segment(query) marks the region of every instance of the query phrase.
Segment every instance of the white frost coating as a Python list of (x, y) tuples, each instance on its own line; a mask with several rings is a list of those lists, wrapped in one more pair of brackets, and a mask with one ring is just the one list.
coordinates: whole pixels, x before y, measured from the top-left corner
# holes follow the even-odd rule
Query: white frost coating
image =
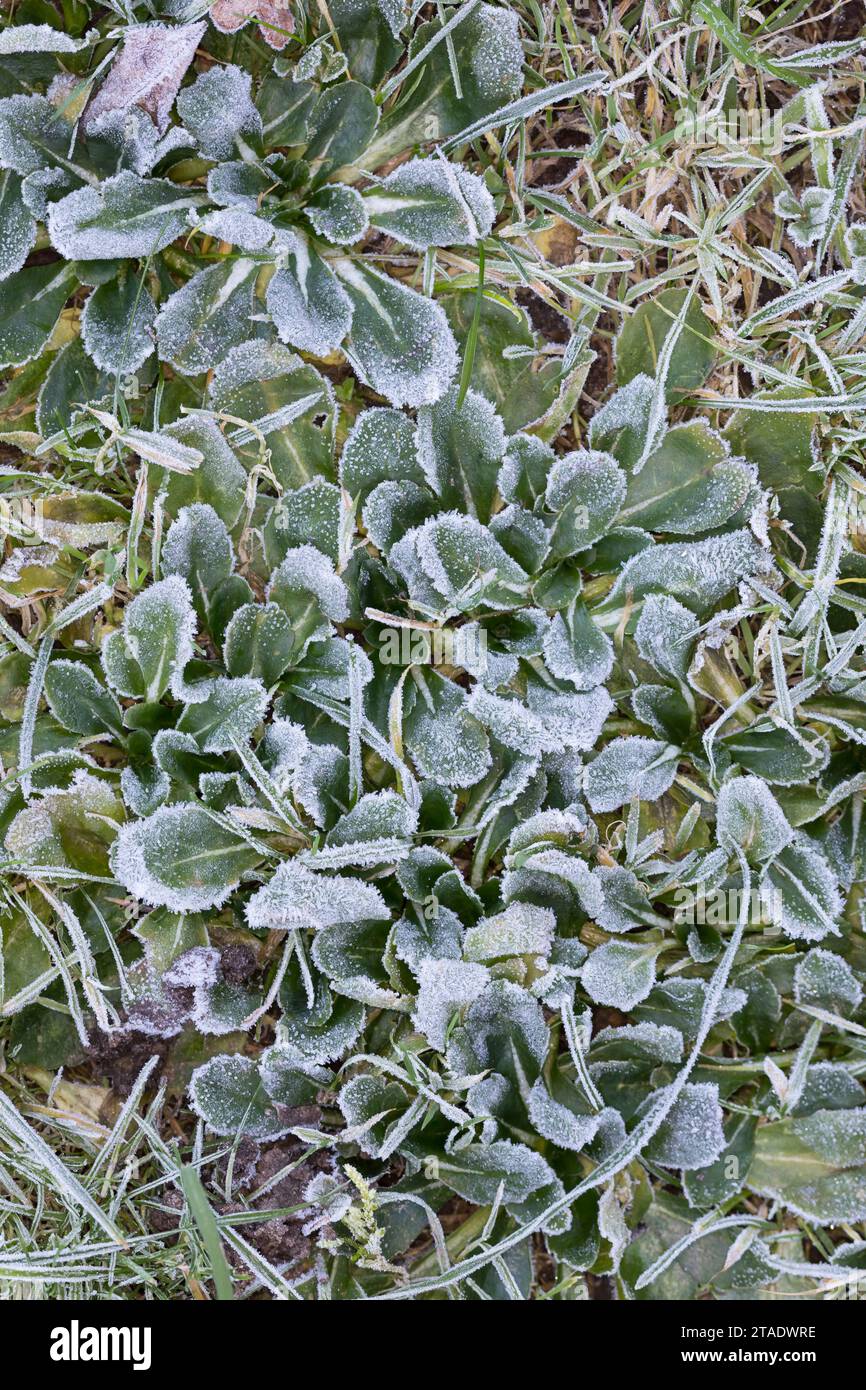
[(197, 989), (208, 988), (214, 985), (219, 977), (220, 951), (209, 947), (194, 947), (182, 953), (163, 974), (162, 979), (168, 985), (176, 988)]
[(819, 848), (804, 834), (796, 834), (790, 844), (786, 845), (766, 867), (761, 882), (769, 908), (772, 921), (791, 938), (818, 942), (829, 935), (841, 936), (838, 923), (844, 904), (829, 864)]
[(428, 484), (439, 497), (448, 492), (458, 494), (462, 503), (474, 518), (476, 509), (473, 498), (486, 476), (495, 477), (506, 449), (506, 436), (503, 422), (492, 403), (477, 391), (470, 389), (458, 411), (456, 388), (452, 388), (442, 399), (419, 410), (416, 439), (417, 458)]
[(327, 837), (327, 846), (348, 846), (362, 842), (390, 837), (407, 840), (411, 839), (418, 827), (418, 812), (409, 806), (402, 796), (393, 791), (386, 790), (363, 795), (355, 806), (343, 816)]
[(610, 675), (614, 659), (613, 645), (609, 637), (594, 624), (590, 615), (582, 605), (578, 605), (567, 618), (560, 612), (555, 614), (544, 635), (543, 650), (546, 664), (553, 677), (570, 682), (578, 691), (587, 691), (603, 685)]
[(266, 290), (266, 304), (281, 341), (320, 357), (325, 357), (339, 348), (351, 327), (353, 316), (353, 308), (350, 299), (325, 262), (309, 248), (301, 237), (293, 233), (280, 233), (280, 239), (284, 247), (286, 264), (273, 275)]
[(484, 920), (467, 930), (464, 942), (464, 956), (469, 961), (484, 963), (511, 956), (528, 955), (548, 957), (552, 948), (556, 925), (555, 914), (549, 909), (522, 902), (511, 902), (499, 916)]
[(218, 263), (198, 272), (164, 301), (156, 320), (156, 334), (161, 357), (182, 371), (193, 374), (209, 370), (214, 363), (219, 362), (248, 330), (248, 322), (252, 312), (254, 283), (260, 267), (257, 262), (243, 258)]
[(131, 602), (125, 610), (123, 633), (130, 654), (137, 662), (145, 678), (149, 699), (158, 699), (169, 685), (174, 693), (181, 689), (183, 669), (193, 656), (196, 621), (188, 586), (179, 576), (171, 576), (154, 584)]
[(581, 1115), (576, 1113), (550, 1095), (543, 1080), (540, 1076), (533, 1085), (528, 1095), (527, 1106), (529, 1117), (534, 1127), (542, 1136), (559, 1147), (575, 1152), (581, 1152), (597, 1133), (600, 1121), (600, 1114)]
[(87, 353), (100, 370), (116, 374), (135, 372), (154, 351), (153, 327), (157, 309), (148, 290), (139, 284), (136, 277), (132, 277), (123, 290), (115, 281), (99, 287), (88, 297), (81, 316), (81, 336)]
[(247, 251), (261, 251), (269, 245), (273, 237), (273, 228), (267, 220), (241, 208), (229, 208), (212, 211), (199, 220), (195, 219), (198, 229), (201, 233), (238, 246)]
[(492, 694), (482, 686), (476, 685), (468, 697), (467, 708), (490, 732), (497, 741), (512, 749), (529, 754), (533, 754), (553, 748), (555, 744), (549, 737), (541, 720), (532, 714), (520, 700)]
[(641, 657), (661, 673), (684, 679), (688, 667), (691, 644), (690, 639), (695, 632), (696, 624), (695, 615), (676, 600), (666, 595), (650, 594), (646, 599), (637, 622), (635, 640)]
[(347, 288), (354, 310), (351, 332), (346, 347), (347, 356), (361, 381), (384, 396), (395, 406), (418, 406), (434, 402), (445, 392), (457, 370), (458, 358), (457, 346), (442, 306), (367, 266), (362, 269), (353, 261), (341, 259), (332, 265)]
[(582, 970), (581, 977), (584, 988), (596, 1003), (615, 1008), (627, 1013), (649, 995), (655, 983), (655, 957), (659, 947), (620, 941), (609, 941), (593, 950)]
[(350, 244), (360, 239), (368, 229), (367, 213), (360, 192), (348, 185), (327, 185), (317, 192), (315, 203), (308, 203), (305, 209), (306, 215), (317, 234), (333, 244)]
[(590, 691), (576, 693), (555, 691), (541, 684), (533, 684), (528, 687), (526, 699), (529, 708), (543, 723), (553, 747), (585, 751), (592, 749), (600, 736), (606, 720), (615, 705), (606, 688), (602, 686)]
[(629, 803), (635, 795), (642, 800), (653, 801), (662, 796), (672, 784), (677, 771), (678, 751), (659, 741), (639, 736), (630, 736), (613, 740), (586, 769), (585, 786), (587, 798), (594, 812), (607, 812)]
[(121, 771), (120, 785), (124, 803), (135, 816), (145, 816), (167, 799), (171, 789), (170, 779), (162, 770), (156, 770), (156, 775), (146, 781), (130, 765)]
[(837, 1012), (844, 1008), (853, 1012), (858, 1009), (863, 997), (862, 988), (848, 962), (831, 951), (821, 948), (813, 948), (799, 959), (795, 970), (794, 983), (795, 997), (798, 1003), (821, 1007)]
[[(524, 868), (528, 871), (547, 874), (559, 879), (573, 888), (584, 911), (593, 918), (602, 910), (604, 899), (601, 887), (586, 863), (581, 858), (557, 848), (543, 848), (526, 859)], [(508, 901), (520, 888), (522, 869), (508, 870), (503, 880), (503, 895)]]
[(448, 1026), (455, 1012), (476, 1000), (485, 988), (489, 978), (489, 972), (483, 965), (443, 959), (427, 959), (420, 961), (418, 968), (419, 990), (412, 1020), (414, 1025), (433, 1047), (440, 1051), (444, 1051)]
[(81, 39), (77, 39), (50, 24), (28, 24), (14, 25), (10, 24), (0, 34), (0, 56), (11, 56), (17, 54), (42, 53), (75, 53), (90, 45), (100, 37), (96, 30), (91, 30)]
[(724, 784), (719, 794), (717, 805), (717, 834), (720, 846), (730, 851), (737, 847), (744, 851), (750, 861), (772, 859), (792, 841), (793, 832), (778, 802), (764, 782), (755, 776), (734, 777)]
[(180, 509), (166, 536), (161, 555), (162, 570), (166, 576), (177, 575), (190, 582), (197, 565), (203, 565), (206, 571), (231, 573), (234, 568), (234, 548), (226, 525), (209, 504), (195, 503)]
[(199, 42), (206, 30), (206, 23), (201, 22), (184, 25), (153, 24), (129, 27), (124, 32), (123, 47), (115, 58), (104, 80), (86, 109), (82, 124), (87, 131), (94, 121), (107, 113), (139, 107), (152, 118), (160, 134), (165, 133), (172, 107), (183, 77), (193, 58)]
[(254, 856), (241, 839), (235, 841), (213, 821), (202, 808), (187, 803), (161, 808), (146, 820), (128, 823), (121, 828), (111, 848), (111, 871), (134, 897), (155, 906), (165, 906), (176, 912), (201, 911), (224, 904), (237, 885), (240, 869), (231, 862), (231, 850), (245, 850), (248, 863)]
[(312, 545), (305, 545), (288, 551), (278, 568), (273, 572), (267, 594), (269, 601), (276, 586), (299, 595), (313, 593), (326, 617), (335, 623), (346, 622), (349, 613), (348, 596), (345, 584), (336, 574), (331, 561)]
[(88, 815), (115, 820), (120, 815), (120, 808), (109, 785), (83, 768), (77, 768), (67, 789), (50, 789), (32, 801), (16, 815), (6, 834), (5, 847), (11, 856), (27, 864), (42, 864), (63, 865), (68, 863), (58, 830), (60, 821), (71, 816), (75, 821)]
[(177, 98), (177, 111), (185, 126), (195, 138), (202, 153), (206, 158), (216, 160), (230, 159), (235, 152), (235, 143), (244, 136), (255, 137), (261, 133), (261, 119), (251, 99), (251, 75), (234, 65), (214, 67), (199, 75), (191, 86), (180, 92)]
[(318, 928), (365, 919), (386, 920), (391, 915), (378, 889), (358, 879), (319, 874), (293, 861), (288, 861), (280, 865), (270, 882), (253, 895), (247, 906), (247, 919), (251, 927), (280, 930)]
[(546, 489), (546, 501), (549, 508), (561, 515), (555, 531), (554, 543), (561, 539), (560, 553), (571, 553), (591, 544), (608, 530), (625, 499), (627, 486), (625, 474), (611, 455), (601, 451), (579, 450), (558, 458), (549, 472)]
[(415, 158), (400, 166), (366, 193), (364, 200), (372, 224), (413, 248), (422, 252), (431, 246), (442, 247), (457, 244), (473, 245), (490, 233), (495, 216), (494, 202), (482, 178), (440, 157), (431, 159)]
[(150, 256), (167, 246), (186, 229), (188, 211), (200, 201), (200, 192), (181, 188), (167, 180), (142, 178), (130, 171), (122, 171), (95, 187), (89, 186), (74, 190), (49, 208), (48, 229), (53, 246), (68, 260), (100, 260)]
[(269, 701), (268, 693), (262, 681), (249, 677), (216, 677), (209, 685), (206, 699), (186, 706), (177, 726), (180, 731), (193, 733), (202, 752), (214, 754), (230, 752), (237, 744), (245, 744), (264, 717)]
[[(592, 1042), (597, 1049), (610, 1042), (619, 1048), (624, 1044), (630, 1044), (637, 1050), (658, 1061), (674, 1064), (682, 1059), (684, 1044), (683, 1035), (679, 1030), (669, 1025), (659, 1025), (648, 1022), (600, 1030)], [(597, 1065), (604, 1064), (592, 1064), (592, 1070)]]
[(284, 718), (276, 718), (269, 724), (258, 752), (263, 755), (270, 774), (279, 790), (284, 793), (289, 790), (292, 778), (309, 752), (311, 747), (305, 731), (302, 726)]
[(714, 536), (700, 542), (678, 542), (650, 547), (634, 556), (623, 567), (611, 592), (608, 602), (624, 601), (630, 590), (635, 602), (654, 590), (664, 592), (701, 611), (715, 607), (740, 580), (752, 575), (770, 578), (776, 573), (772, 561), (748, 530), (742, 530)]
[(682, 1170), (692, 1170), (710, 1166), (726, 1148), (718, 1086), (710, 1083), (687, 1083), (648, 1148), (647, 1156), (661, 1165)]
[(20, 179), (10, 169), (0, 174), (0, 223), (3, 229), (3, 237), (0, 243), (0, 280), (5, 279), (23, 267), (36, 239), (37, 228), (35, 218), (22, 200)]

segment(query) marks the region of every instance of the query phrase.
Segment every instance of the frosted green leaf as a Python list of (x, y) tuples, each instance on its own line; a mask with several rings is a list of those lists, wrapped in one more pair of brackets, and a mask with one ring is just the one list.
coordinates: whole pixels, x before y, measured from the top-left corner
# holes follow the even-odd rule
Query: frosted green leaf
[(190, 474), (170, 473), (164, 477), (167, 510), (176, 515), (185, 507), (199, 503), (212, 509), (229, 528), (237, 521), (243, 507), (247, 475), (216, 422), (201, 416), (180, 417), (163, 432), (180, 443), (196, 450), (202, 456), (199, 466)]
[(413, 159), (401, 165), (383, 180), (364, 191), (364, 204), (372, 225), (417, 250), (426, 250), (429, 246), (473, 245), (490, 233), (495, 215), (493, 199), (481, 177), (440, 157), (429, 159)]
[(186, 705), (176, 727), (180, 732), (193, 734), (203, 753), (221, 753), (231, 751), (236, 743), (244, 744), (264, 717), (269, 701), (268, 693), (260, 680), (248, 677), (218, 677), (210, 684), (206, 701)]
[(773, 574), (773, 565), (769, 555), (748, 531), (734, 531), (697, 542), (678, 542), (650, 547), (633, 556), (623, 567), (609, 596), (598, 611), (618, 610), (629, 594), (636, 609), (649, 592), (666, 593), (700, 614), (712, 609), (741, 581), (751, 575), (767, 579)]
[(55, 263), (22, 269), (0, 281), (0, 367), (24, 365), (40, 354), (51, 336), (64, 305), (76, 286), (74, 273), (69, 265)]
[(0, 281), (22, 268), (35, 242), (37, 229), (35, 220), (21, 197), (21, 178), (10, 170), (4, 170), (0, 176)]
[(54, 718), (65, 728), (82, 735), (93, 735), (107, 732), (122, 736), (123, 728), (121, 710), (115, 698), (97, 679), (90, 669), (82, 663), (65, 660), (54, 660), (47, 668), (45, 682), (45, 695)]
[(548, 476), (556, 456), (549, 444), (534, 435), (518, 433), (509, 438), (498, 478), (498, 489), (505, 499), (531, 509), (540, 498), (544, 497)]
[(262, 1084), (269, 1097), (278, 1104), (294, 1108), (314, 1100), (317, 1090), (330, 1081), (330, 1072), (317, 1066), (291, 1046), (278, 1044), (264, 1050), (259, 1057), (259, 1072)]
[(635, 640), (641, 657), (661, 673), (683, 680), (688, 669), (696, 624), (695, 615), (675, 599), (665, 595), (650, 594), (644, 602), (635, 631)]
[(750, 1190), (778, 1199), (789, 1210), (821, 1226), (866, 1219), (866, 1107), (848, 1110), (819, 1110), (809, 1116), (761, 1126), (757, 1131), (754, 1156), (747, 1175)]
[(620, 941), (609, 941), (593, 950), (581, 973), (581, 981), (584, 989), (596, 1003), (615, 1008), (627, 1013), (648, 997), (655, 983), (655, 959), (659, 949), (658, 944), (643, 945)]
[(363, 525), (370, 540), (383, 554), (388, 555), (394, 545), (407, 533), (422, 525), (436, 510), (435, 500), (429, 490), (407, 480), (397, 481), (388, 480), (379, 484), (369, 493), (364, 504), (362, 516)]
[(333, 244), (345, 245), (358, 241), (368, 230), (368, 215), (364, 200), (357, 190), (348, 185), (336, 184), (326, 184), (319, 189), (305, 206), (306, 215), (316, 233)]
[(371, 91), (361, 83), (350, 80), (335, 85), (321, 93), (308, 117), (310, 137), (305, 154), (307, 161), (316, 161), (329, 170), (335, 170), (354, 161), (366, 147), (378, 124), (380, 112)]
[(772, 921), (789, 937), (813, 941), (820, 940), (829, 935), (841, 935), (838, 923), (843, 905), (834, 876), (822, 852), (805, 835), (797, 835), (776, 854), (765, 870), (761, 881)]
[(457, 367), (457, 347), (441, 306), (369, 266), (354, 260), (339, 259), (332, 266), (342, 282), (353, 308), (351, 332), (345, 350), (359, 378), (395, 406), (419, 406), (437, 401), (451, 382)]
[(132, 896), (155, 906), (165, 906), (176, 912), (200, 911), (219, 906), (227, 900), (245, 872), (255, 866), (260, 854), (238, 834), (233, 832), (193, 802), (159, 809), (152, 817), (123, 826), (112, 848), (112, 869), (118, 880)]
[(318, 928), (361, 919), (388, 919), (389, 911), (378, 889), (356, 878), (318, 873), (292, 860), (280, 865), (269, 883), (255, 893), (247, 905), (247, 918), (250, 926), (257, 929), (280, 930)]
[(331, 561), (312, 545), (305, 545), (289, 551), (273, 574), (267, 593), (268, 600), (278, 605), (286, 614), (292, 625), (295, 643), (292, 660), (297, 660), (311, 641), (319, 641), (331, 631), (331, 622), (344, 622), (348, 616), (348, 595), (343, 581), (336, 575)]
[(284, 233), (280, 237), (282, 268), (277, 270), (267, 286), (266, 304), (281, 340), (319, 357), (325, 357), (339, 348), (352, 324), (353, 310), (350, 299), (328, 265), (300, 235)]
[(413, 668), (414, 679), (405, 684), (403, 730), (405, 745), (420, 775), (433, 778), (448, 787), (469, 787), (477, 783), (490, 766), (491, 757), (487, 735), (478, 720), (470, 713), (464, 690), (435, 672)]
[(50, 865), (73, 868), (82, 873), (104, 876), (108, 869), (108, 849), (123, 813), (113, 788), (85, 769), (78, 767), (68, 788), (60, 790), (51, 788), (33, 800), (14, 817), (6, 833), (5, 847), (11, 856), (26, 865)]
[(203, 617), (207, 614), (211, 595), (234, 570), (234, 553), (231, 539), (225, 524), (209, 504), (196, 503), (180, 509), (166, 536), (162, 553), (162, 570), (166, 576), (177, 575), (186, 581), (191, 591), (197, 612)]
[(655, 382), (648, 376), (641, 372), (624, 386), (620, 387), (595, 414), (590, 422), (589, 437), (592, 447), (612, 454), (623, 467), (631, 471), (640, 459), (644, 451), (655, 391)]
[(565, 613), (556, 613), (544, 636), (543, 650), (547, 667), (556, 678), (567, 681), (580, 691), (587, 691), (603, 684), (610, 675), (613, 665), (613, 647), (609, 637), (595, 625), (585, 605), (576, 600)]
[(245, 604), (234, 612), (226, 629), (223, 647), (225, 665), (229, 676), (255, 676), (270, 689), (289, 666), (295, 637), (289, 619), (277, 604), (262, 604)]
[(223, 1054), (212, 1058), (194, 1071), (189, 1088), (190, 1101), (194, 1110), (215, 1133), (228, 1136), (243, 1133), (260, 1140), (273, 1140), (286, 1133), (294, 1118), (272, 1101), (265, 1088), (257, 1065), (251, 1058)]
[(708, 1083), (687, 1083), (648, 1147), (646, 1156), (663, 1166), (683, 1170), (691, 1170), (709, 1167), (726, 1148), (718, 1086)]
[(446, 959), (428, 959), (421, 960), (417, 968), (419, 987), (415, 1008), (412, 1018), (414, 1026), (427, 1040), (430, 1046), (444, 1052), (446, 1037), (452, 1018), (479, 996), (486, 987), (489, 977), (488, 971), (483, 965)]
[(569, 556), (588, 547), (609, 529), (620, 508), (626, 493), (626, 477), (611, 455), (595, 451), (576, 451), (557, 459), (550, 470), (546, 490), (546, 505), (556, 516), (551, 543), (554, 553), (559, 556)]
[(643, 925), (658, 925), (658, 918), (654, 917), (646, 890), (635, 874), (622, 866), (599, 865), (594, 871), (594, 876), (601, 885), (604, 899), (603, 905), (594, 913), (595, 920), (603, 930), (614, 933), (622, 933)]
[(425, 476), (417, 457), (415, 427), (412, 421), (401, 412), (385, 408), (372, 408), (360, 412), (345, 442), (340, 463), (340, 478), (343, 486), (353, 499), (362, 499), (381, 482), (392, 480), (424, 484)]
[(405, 849), (417, 829), (418, 815), (401, 796), (391, 791), (382, 791), (363, 795), (355, 806), (341, 818), (327, 836), (326, 845), (332, 847), (359, 845), (363, 849), (363, 843), (389, 839), (407, 842)]
[(59, 117), (57, 108), (48, 98), (39, 94), (10, 96), (0, 101), (0, 164), (3, 168), (12, 169), (23, 177), (47, 170), (49, 175), (58, 174), (64, 183), (68, 183), (68, 155), (71, 130), (67, 123)]
[(794, 977), (795, 997), (799, 1003), (817, 1007), (833, 1012), (845, 1014), (857, 1011), (863, 998), (863, 990), (850, 965), (842, 957), (822, 948), (813, 948), (798, 960)]
[(340, 531), (344, 518), (342, 496), (338, 487), (322, 478), (315, 478), (309, 483), (283, 496), (272, 512), (273, 533), (278, 555), (309, 542), (336, 563), (340, 556)]
[(130, 171), (121, 171), (96, 188), (88, 186), (74, 191), (52, 205), (48, 217), (48, 231), (53, 245), (66, 259), (95, 260), (132, 257), (150, 257), (176, 239), (186, 229), (188, 212), (200, 201), (200, 192), (181, 187), (167, 180), (142, 178)]
[(489, 731), (497, 741), (510, 748), (532, 755), (556, 746), (555, 741), (550, 738), (541, 719), (535, 717), (519, 699), (496, 695), (477, 684), (468, 697), (468, 709)]
[(156, 307), (147, 289), (136, 276), (128, 274), (123, 281), (112, 280), (96, 288), (87, 300), (82, 314), (81, 329), (84, 346), (98, 369), (117, 375), (135, 372), (154, 351), (153, 328), (156, 315)]
[[(418, 559), (426, 575), (453, 611), (464, 612), (483, 605), (492, 608), (508, 608), (517, 605), (527, 586), (527, 577), (524, 571), (506, 552), (485, 527), (471, 517), (454, 511), (430, 519), (412, 533)], [(399, 564), (392, 555), (392, 564), (399, 569)]]
[(462, 405), (457, 405), (458, 391), (452, 388), (436, 404), (422, 406), (418, 413), (417, 455), (427, 481), (440, 500), (442, 507), (465, 511), (482, 522), (489, 521), (493, 507), (499, 469), (507, 445), (503, 423), (491, 402), (474, 390), (468, 391)]
[(558, 1147), (580, 1153), (592, 1140), (598, 1131), (600, 1120), (599, 1114), (581, 1114), (576, 1112), (550, 1094), (543, 1079), (539, 1077), (533, 1085), (529, 1093), (527, 1107), (532, 1124), (539, 1134)]
[(784, 728), (775, 727), (771, 721), (757, 720), (746, 729), (727, 737), (722, 738), (717, 746), (732, 757), (742, 768), (773, 784), (792, 786), (812, 782), (826, 769), (830, 756), (830, 747), (826, 740), (819, 736), (801, 737)]
[(618, 519), (621, 524), (638, 526), (650, 531), (689, 535), (714, 529), (724, 524), (744, 505), (755, 484), (754, 470), (742, 460), (729, 458), (729, 445), (702, 420), (671, 427), (660, 446), (649, 457), (640, 472), (629, 479), (627, 494)]
[(720, 846), (730, 851), (736, 844), (751, 863), (771, 860), (792, 841), (793, 832), (779, 804), (766, 785), (757, 776), (735, 777), (724, 784), (719, 794), (717, 806), (717, 834)]
[(587, 751), (593, 748), (601, 734), (605, 722), (613, 707), (613, 701), (604, 686), (590, 691), (577, 693), (554, 690), (540, 683), (528, 684), (526, 699), (529, 708), (543, 723), (552, 747), (563, 747), (579, 751)]
[(466, 1200), (482, 1206), (492, 1203), (500, 1192), (506, 1207), (525, 1202), (537, 1191), (555, 1182), (555, 1177), (547, 1161), (538, 1153), (524, 1145), (507, 1141), (496, 1141), (487, 1145), (472, 1144), (438, 1160), (439, 1179)]
[(197, 229), (202, 235), (213, 237), (250, 252), (264, 251), (274, 239), (274, 228), (270, 222), (244, 209), (233, 207), (228, 209), (220, 209), (206, 214), (201, 220), (196, 219)]
[(180, 577), (172, 576), (153, 585), (130, 603), (124, 613), (123, 635), (129, 656), (137, 663), (143, 682), (143, 692), (149, 701), (158, 701), (170, 686), (175, 693), (180, 689), (184, 667), (192, 657), (195, 628), (195, 616), (188, 587)]
[(242, 152), (250, 140), (255, 141), (261, 134), (262, 124), (251, 98), (251, 76), (237, 66), (230, 64), (224, 67), (215, 66), (198, 76), (193, 84), (179, 93), (177, 100), (177, 111), (184, 125), (194, 138), (202, 154), (207, 158), (215, 160), (231, 159), (238, 147)]
[(198, 272), (164, 302), (155, 323), (159, 356), (182, 372), (194, 375), (208, 370), (219, 362), (246, 337), (253, 306), (253, 290), (260, 267), (256, 262), (242, 258), (228, 259)]
[(587, 798), (593, 811), (600, 812), (611, 811), (629, 803), (634, 796), (646, 801), (655, 801), (669, 789), (676, 775), (677, 765), (681, 755), (679, 749), (652, 739), (636, 736), (616, 739), (609, 743), (587, 768), (585, 784)]
[(519, 902), (513, 902), (499, 915), (482, 921), (467, 931), (464, 943), (464, 957), (470, 961), (485, 963), (508, 957), (529, 955), (545, 957), (549, 955), (552, 947), (556, 925), (555, 915), (551, 910)]
[(463, 930), (460, 920), (454, 912), (440, 906), (434, 916), (423, 915), (420, 920), (404, 916), (397, 925), (394, 936), (394, 950), (397, 957), (406, 963), (416, 976), (422, 961), (430, 959), (448, 959), (456, 961), (460, 959)]
[[(417, 80), (394, 111), (387, 116), (367, 156), (367, 167), (378, 168), (391, 155), (414, 145), (420, 129), (428, 141), (442, 141), (518, 97), (522, 86), (523, 57), (516, 14), (509, 10), (482, 3), (470, 12), (453, 35), (453, 58), (459, 75), (460, 96), (455, 88), (447, 40), (438, 42), (416, 76)], [(423, 49), (442, 29), (438, 18), (417, 28), (410, 46), (410, 58)]]

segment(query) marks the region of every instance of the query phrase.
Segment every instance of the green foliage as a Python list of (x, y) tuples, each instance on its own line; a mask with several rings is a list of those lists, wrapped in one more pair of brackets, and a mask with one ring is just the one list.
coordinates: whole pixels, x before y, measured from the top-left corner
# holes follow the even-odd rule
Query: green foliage
[[(427, 11), (382, 0), (339, 0), (312, 13), (279, 0), (243, 17), (225, 0), (194, 16), (169, 1), (139, 8), (26, 8), (0, 35), (0, 328), (3, 556), (0, 565), (0, 1030), (6, 1051), (0, 1137), (14, 1155), (13, 1207), (29, 1182), (96, 1230), (66, 1279), (62, 1239), (35, 1251), (0, 1229), (0, 1275), (126, 1295), (137, 1279), (120, 1233), (179, 1273), (159, 1224), (135, 1214), (115, 1172), (146, 1138), (152, 1162), (187, 1214), (177, 1240), (223, 1299), (260, 1285), (281, 1299), (569, 1297), (591, 1275), (613, 1279), (621, 1297), (757, 1297), (812, 1293), (863, 1236), (866, 1105), (863, 1094), (864, 665), (862, 393), (866, 232), (848, 213), (863, 133), (840, 97), (832, 136), (825, 79), (860, 52), (854, 41), (779, 60), (710, 4), (692, 7), (688, 70), (708, 100), (753, 67), (783, 87), (803, 160), (757, 146), (741, 159), (696, 144), (660, 206), (673, 86), (682, 79), (635, 15), (625, 48), (615, 15), (586, 46), (570, 13), (483, 3)], [(59, 1126), (44, 1140), (25, 1117), (25, 1086), (94, 1086), (125, 1050), (139, 1060), (129, 1099), (70, 1162)], [(290, 1154), (292, 1257), (271, 1259), (247, 1228), (265, 1223), (273, 1154)], [(574, 179), (536, 177), (560, 117), (586, 133)], [(635, 69), (654, 94), (659, 127), (633, 141)], [(456, 1197), (469, 1213), (446, 1239), (438, 1213)], [(158, 1068), (183, 1127), (166, 1128)]]

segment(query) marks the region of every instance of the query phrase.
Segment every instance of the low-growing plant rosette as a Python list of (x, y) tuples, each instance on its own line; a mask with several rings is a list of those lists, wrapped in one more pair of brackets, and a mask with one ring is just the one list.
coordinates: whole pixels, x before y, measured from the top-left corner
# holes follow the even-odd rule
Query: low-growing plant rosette
[[(257, 5), (248, 67), (236, 61), (232, 5), (192, 19), (170, 5), (148, 24), (71, 33), (25, 23), (2, 31), (0, 55), (26, 54), (29, 91), (0, 98), (1, 217), (8, 234), (0, 284), (0, 354), (27, 378), (32, 410), (3, 436), (30, 465), (10, 470), (9, 499), (31, 503), (32, 534), (12, 534), (0, 571), (0, 830), (3, 842), (0, 999), (13, 1064), (52, 1072), (91, 1060), (105, 1041), (152, 1048), (202, 1144), (237, 1155), (290, 1141), (322, 1162), (303, 1190), (304, 1254), (277, 1266), (235, 1241), (239, 1265), (273, 1292), (311, 1298), (525, 1297), (586, 1275), (614, 1277), (620, 1297), (762, 1297), (860, 1277), (866, 1209), (866, 1109), (862, 1090), (864, 705), (862, 559), (850, 528), (852, 471), (817, 449), (817, 412), (778, 391), (757, 411), (699, 402), (723, 346), (697, 289), (663, 289), (621, 315), (614, 380), (583, 431), (573, 411), (591, 361), (586, 332), (546, 355), (524, 312), (485, 285), (485, 255), (506, 256), (500, 173), (466, 168), (450, 152), (528, 112), (516, 13), (487, 3), (424, 23), (383, 0), (331, 6), (334, 29), (303, 37), (288, 6)], [(836, 290), (860, 281), (860, 224), (851, 225)], [(437, 281), (437, 254), (468, 251), (472, 273)], [(808, 207), (779, 207), (809, 245)], [(455, 1241), (445, 1217), (468, 1212)], [(150, 1060), (135, 1099), (159, 1076)]]

